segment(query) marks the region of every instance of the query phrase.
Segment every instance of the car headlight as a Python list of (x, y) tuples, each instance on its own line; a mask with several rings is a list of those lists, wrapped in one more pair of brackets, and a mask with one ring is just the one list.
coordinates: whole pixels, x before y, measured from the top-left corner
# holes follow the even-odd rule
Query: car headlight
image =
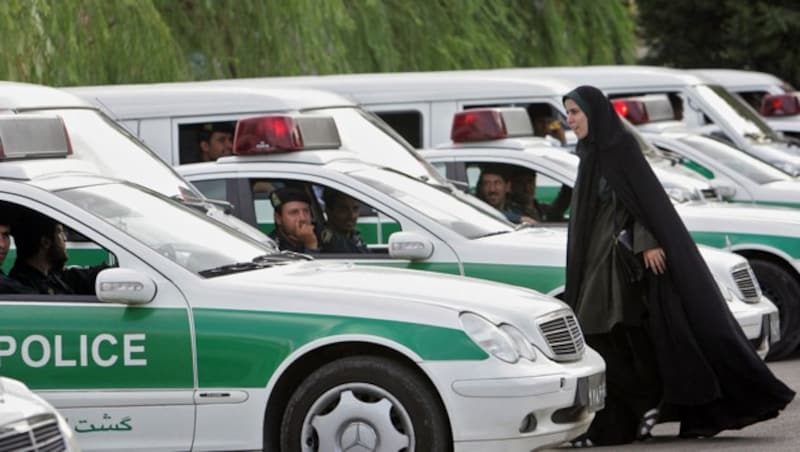
[(516, 363), (519, 359), (519, 354), (512, 338), (495, 325), (482, 317), (472, 313), (467, 312), (460, 315), (460, 320), (464, 330), (472, 340), (488, 353), (508, 363)]
[(508, 335), (508, 336), (512, 341), (519, 356), (534, 362), (537, 356), (534, 347), (519, 329), (509, 324), (502, 324), (499, 329)]

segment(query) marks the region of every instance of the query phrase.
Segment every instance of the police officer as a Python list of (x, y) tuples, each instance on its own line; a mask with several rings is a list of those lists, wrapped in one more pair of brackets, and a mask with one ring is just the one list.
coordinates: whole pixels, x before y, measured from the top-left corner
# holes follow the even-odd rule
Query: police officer
[(327, 220), (326, 224), (320, 236), (322, 252), (341, 253), (368, 253), (369, 249), (356, 229), (356, 225), (361, 207), (358, 201), (339, 191), (326, 188), (323, 196)]
[(523, 209), (509, 198), (509, 194), (511, 186), (507, 169), (499, 165), (485, 165), (482, 168), (477, 187), (478, 197), (500, 211), (510, 221), (517, 224), (522, 223), (536, 223), (533, 219), (523, 214)]
[[(4, 262), (10, 249), (11, 239), (11, 224), (12, 224), (8, 210), (3, 206), (0, 211), (0, 267)], [(0, 293), (8, 294), (19, 293), (36, 293), (33, 289), (22, 284), (6, 275), (0, 269)]]
[(280, 250), (284, 250), (302, 253), (314, 253), (319, 251), (317, 237), (315, 232), (310, 209), (311, 203), (309, 196), (302, 190), (291, 187), (283, 187), (271, 193), (270, 200), (274, 210), (275, 229), (269, 235), (277, 244)]
[(522, 167), (513, 169), (511, 177), (511, 191), (509, 195), (513, 201), (515, 206), (518, 206), (522, 215), (530, 218), (538, 222), (560, 222), (565, 220), (564, 215), (569, 207), (572, 193), (572, 188), (565, 185), (560, 189), (556, 198), (552, 203), (541, 203), (535, 198), (536, 186), (536, 172)]
[(208, 123), (203, 125), (198, 132), (198, 144), (201, 162), (214, 161), (221, 157), (231, 155), (233, 148), (233, 144), (234, 126), (228, 122), (219, 122), (217, 123)]
[(15, 228), (14, 236), (17, 249), (17, 258), (9, 275), (24, 285), (31, 287), (38, 293), (51, 295), (60, 294), (94, 295), (96, 275), (108, 266), (104, 264), (91, 267), (80, 267), (63, 268), (68, 259), (66, 248), (66, 236), (62, 225), (50, 218), (33, 211), (27, 211), (21, 215), (19, 226)]

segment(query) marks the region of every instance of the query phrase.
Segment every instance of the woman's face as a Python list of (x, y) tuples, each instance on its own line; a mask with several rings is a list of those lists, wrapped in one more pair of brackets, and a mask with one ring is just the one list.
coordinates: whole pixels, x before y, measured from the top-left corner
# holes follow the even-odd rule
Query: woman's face
[(589, 130), (588, 119), (585, 114), (574, 100), (567, 98), (564, 103), (567, 115), (567, 124), (575, 133), (579, 139), (585, 138), (588, 134)]

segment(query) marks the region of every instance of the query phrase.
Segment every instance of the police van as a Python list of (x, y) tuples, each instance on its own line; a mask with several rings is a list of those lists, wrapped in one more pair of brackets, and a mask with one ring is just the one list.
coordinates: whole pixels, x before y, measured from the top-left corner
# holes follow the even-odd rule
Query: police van
[(35, 394), (21, 382), (10, 378), (0, 377), (0, 450), (7, 451), (35, 451), (80, 452), (74, 433), (63, 417), (47, 402)]
[[(280, 115), (241, 119), (237, 130), (257, 131), (257, 135), (237, 136), (234, 156), (221, 158), (215, 162), (181, 165), (177, 170), (202, 191), (210, 193), (224, 192), (228, 200), (239, 199), (243, 220), (251, 224), (272, 227), (272, 207), (266, 195), (255, 188), (267, 184), (273, 188), (289, 186), (304, 190), (311, 203), (310, 209), (316, 225), (325, 222), (325, 213), (317, 194), (329, 190), (343, 193), (396, 222), (398, 229), (388, 237), (388, 247), (371, 246), (371, 254), (317, 253), (319, 259), (345, 259), (358, 263), (407, 267), (475, 277), (519, 285), (554, 295), (562, 294), (565, 276), (566, 232), (563, 226), (552, 228), (514, 228), (505, 221), (495, 219), (450, 194), (390, 169), (358, 160), (351, 152), (341, 151), (334, 126), (319, 127), (324, 118)], [(777, 340), (777, 314), (770, 317), (765, 325), (763, 306), (772, 306), (761, 295), (746, 261), (738, 256), (703, 247), (701, 252), (715, 275), (722, 292), (733, 298), (753, 297), (748, 301), (765, 302), (757, 306), (741, 303), (729, 306), (762, 355), (768, 350), (771, 337)], [(551, 150), (555, 155), (575, 158), (566, 152)], [(316, 126), (316, 133), (307, 131), (306, 126)]]
[[(772, 357), (785, 356), (796, 348), (800, 339), (800, 221), (800, 212), (794, 209), (767, 208), (717, 202), (713, 203), (681, 200), (675, 202), (676, 209), (697, 243), (733, 251), (747, 258), (766, 296), (779, 306), (782, 342), (773, 345)], [(481, 109), (459, 113), (454, 121), (454, 129), (461, 124), (472, 124), (465, 133), (453, 131), (458, 141), (420, 152), (448, 177), (462, 181), (471, 188), (475, 188), (482, 166), (503, 164), (508, 170), (523, 170), (534, 174), (536, 186), (535, 196), (539, 203), (550, 203), (562, 186), (572, 187), (577, 176), (578, 159), (575, 155), (556, 152), (545, 142), (532, 136), (530, 127), (525, 128), (525, 122), (504, 120), (508, 115), (525, 113), (514, 109)], [(774, 305), (763, 297), (755, 282), (745, 276), (753, 273), (741, 257), (740, 264), (731, 271), (737, 296), (761, 313), (755, 323), (763, 326), (762, 332), (768, 332), (776, 310)], [(758, 327), (749, 338), (759, 340)]]
[[(550, 77), (517, 78), (476, 71), (443, 72), (433, 72), (339, 75), (220, 80), (213, 83), (226, 86), (249, 87), (281, 86), (288, 87), (310, 87), (332, 91), (356, 100), (365, 108), (379, 116), (416, 148), (426, 148), (449, 140), (453, 115), (460, 111), (476, 108), (514, 106), (526, 108), (536, 134), (556, 145), (573, 147), (578, 139), (566, 126), (561, 97), (575, 86)], [(715, 187), (702, 177), (671, 162), (654, 152), (649, 152), (648, 158), (666, 189), (678, 196), (688, 199), (718, 197)]]
[(729, 91), (738, 95), (760, 113), (771, 127), (785, 136), (796, 139), (800, 139), (800, 107), (800, 93), (788, 83), (771, 74), (753, 71), (725, 69), (698, 69), (689, 71), (708, 79), (722, 86)]
[(98, 273), (92, 295), (0, 294), (0, 364), (3, 374), (21, 380), (64, 414), (85, 450), (346, 450), (356, 445), (372, 450), (444, 451), (529, 450), (563, 442), (584, 432), (604, 400), (604, 362), (585, 343), (572, 311), (558, 300), (521, 288), (444, 275), (309, 260), (306, 256), (283, 253), (208, 218), (204, 212), (132, 183), (98, 173), (92, 163), (68, 157), (76, 140), (58, 115), (0, 115), (0, 206), (20, 219), (36, 211), (105, 251), (107, 267)]
[(279, 113), (297, 113), (322, 114), (333, 118), (346, 146), (365, 160), (387, 165), (431, 183), (445, 184), (436, 172), (430, 168), (396, 132), (377, 117), (362, 109), (352, 101), (332, 93), (309, 89), (279, 89), (249, 86), (227, 86), (210, 82), (178, 82), (172, 83), (72, 87), (63, 89), (105, 110), (117, 121), (142, 140), (166, 162), (172, 166), (200, 161), (199, 138), (204, 127), (223, 125), (233, 126), (239, 118), (260, 114)]

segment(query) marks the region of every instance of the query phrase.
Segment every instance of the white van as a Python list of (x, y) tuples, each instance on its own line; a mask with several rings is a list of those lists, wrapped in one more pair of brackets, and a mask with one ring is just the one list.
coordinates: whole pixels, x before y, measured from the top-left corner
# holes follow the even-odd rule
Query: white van
[(378, 118), (357, 106), (354, 102), (332, 93), (307, 89), (267, 89), (252, 87), (222, 86), (207, 82), (74, 87), (64, 89), (102, 108), (142, 140), (166, 162), (172, 166), (199, 161), (198, 132), (207, 124), (234, 123), (240, 118), (273, 113), (293, 113), (320, 114), (333, 117), (345, 146), (366, 160), (385, 165), (430, 182), (444, 184), (440, 177), (397, 133)]

